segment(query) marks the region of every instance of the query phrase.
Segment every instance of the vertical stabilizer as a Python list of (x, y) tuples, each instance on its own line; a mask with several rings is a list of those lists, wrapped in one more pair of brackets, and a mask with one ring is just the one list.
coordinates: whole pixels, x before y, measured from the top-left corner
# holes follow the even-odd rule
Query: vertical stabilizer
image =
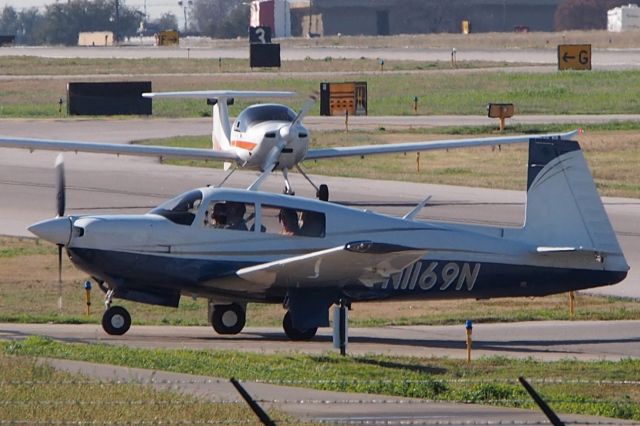
[(565, 140), (531, 139), (529, 147), (529, 155), (526, 216), (524, 231), (527, 242), (540, 245), (562, 247), (573, 247), (578, 250), (589, 250), (609, 256), (614, 264), (607, 266), (626, 270), (627, 266), (615, 234), (601, 200), (583, 154), (577, 142)]
[(216, 99), (209, 100), (209, 103), (213, 104), (212, 111), (212, 146), (215, 151), (228, 151), (230, 148), (230, 138), (231, 130), (229, 122), (229, 118), (227, 102), (228, 98), (223, 97), (219, 97)]

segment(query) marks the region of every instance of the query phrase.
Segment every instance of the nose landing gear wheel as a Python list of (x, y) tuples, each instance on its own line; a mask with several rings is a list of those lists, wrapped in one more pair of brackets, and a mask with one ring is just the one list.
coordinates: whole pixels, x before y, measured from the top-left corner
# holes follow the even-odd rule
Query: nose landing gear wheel
[(310, 340), (315, 336), (317, 331), (317, 327), (309, 328), (311, 329), (301, 330), (293, 327), (291, 316), (290, 312), (287, 312), (284, 317), (283, 322), (283, 328), (286, 335), (290, 339), (294, 341), (306, 341)]
[(125, 308), (118, 306), (112, 306), (105, 311), (102, 318), (102, 327), (107, 334), (114, 335), (123, 335), (128, 331), (131, 325), (131, 316)]
[(236, 303), (226, 305), (215, 305), (211, 317), (211, 323), (214, 329), (218, 334), (225, 335), (230, 335), (237, 334), (242, 331), (246, 321), (246, 313), (242, 306)]

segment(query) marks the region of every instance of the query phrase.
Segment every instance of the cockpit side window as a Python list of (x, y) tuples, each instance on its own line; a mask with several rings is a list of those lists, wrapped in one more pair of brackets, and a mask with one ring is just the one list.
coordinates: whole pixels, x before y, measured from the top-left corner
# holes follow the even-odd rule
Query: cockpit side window
[(263, 205), (261, 210), (262, 228), (262, 232), (273, 233), (289, 236), (301, 236), (321, 238), (325, 236), (326, 228), (326, 221), (325, 214), (320, 212), (267, 205)]
[(215, 200), (210, 202), (206, 210), (204, 218), (204, 226), (213, 229), (224, 229), (246, 231), (253, 230), (255, 218), (255, 205), (251, 203)]
[(202, 192), (199, 190), (193, 190), (178, 196), (164, 203), (150, 211), (150, 213), (162, 216), (177, 224), (189, 226), (193, 223), (196, 214), (201, 204), (203, 196)]

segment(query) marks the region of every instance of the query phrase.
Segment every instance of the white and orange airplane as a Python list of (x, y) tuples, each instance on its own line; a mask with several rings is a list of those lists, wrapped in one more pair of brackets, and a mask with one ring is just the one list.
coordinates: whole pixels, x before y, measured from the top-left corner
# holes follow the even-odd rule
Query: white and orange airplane
[[(298, 113), (286, 105), (271, 103), (255, 104), (244, 109), (230, 126), (228, 106), (236, 98), (294, 97), (297, 93), (282, 91), (243, 91), (212, 90), (206, 91), (157, 92), (142, 94), (148, 98), (204, 98), (212, 107), (212, 149), (202, 149), (101, 143), (23, 138), (0, 137), (0, 146), (39, 150), (85, 152), (175, 158), (224, 161), (226, 171), (235, 165), (219, 186), (223, 185), (232, 173), (239, 167), (259, 171), (259, 177), (249, 186), (248, 190), (258, 190), (262, 182), (274, 171), (282, 171), (285, 183), (285, 193), (294, 194), (288, 178), (288, 171), (295, 168), (305, 177), (316, 190), (318, 198), (328, 201), (328, 188), (324, 185), (316, 186), (300, 166), (301, 161), (353, 156), (411, 152), (479, 146), (528, 143), (530, 135), (431, 141), (314, 149), (309, 149), (310, 131), (301, 123), (314, 104), (315, 98), (310, 98)], [(540, 138), (551, 138), (570, 139), (576, 132), (536, 135)]]

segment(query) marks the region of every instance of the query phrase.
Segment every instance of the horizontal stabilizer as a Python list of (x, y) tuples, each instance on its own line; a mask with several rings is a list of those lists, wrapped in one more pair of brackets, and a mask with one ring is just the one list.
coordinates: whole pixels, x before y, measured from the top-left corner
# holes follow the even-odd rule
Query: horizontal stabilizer
[(330, 286), (339, 286), (358, 283), (366, 284), (380, 281), (416, 262), (426, 254), (426, 250), (417, 249), (401, 246), (366, 241), (364, 242), (354, 242), (341, 246), (241, 269), (236, 272), (239, 277), (266, 288), (271, 286), (306, 288)]

